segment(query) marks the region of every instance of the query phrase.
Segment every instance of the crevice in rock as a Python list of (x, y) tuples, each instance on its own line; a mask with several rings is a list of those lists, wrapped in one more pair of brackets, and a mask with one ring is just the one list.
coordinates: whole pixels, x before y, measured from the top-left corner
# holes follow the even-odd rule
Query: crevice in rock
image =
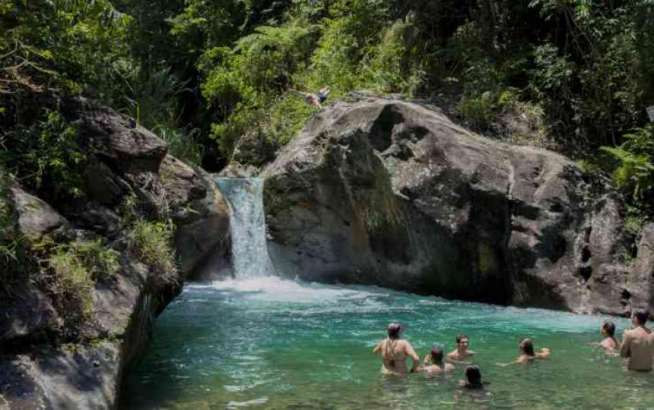
[(581, 275), (585, 282), (589, 281), (592, 275), (592, 270), (593, 272), (592, 266), (588, 265), (583, 266), (579, 267), (578, 272)]
[(591, 252), (587, 244), (583, 247), (582, 252), (582, 263), (587, 263), (591, 258)]
[(620, 302), (623, 307), (629, 306), (631, 302), (630, 303), (631, 298), (631, 294), (627, 289), (623, 289), (621, 293), (621, 300)]
[(404, 119), (401, 113), (397, 112), (395, 105), (386, 105), (381, 111), (376, 120), (375, 120), (369, 133), (370, 142), (374, 149), (380, 152), (387, 150), (391, 146), (393, 129), (395, 125), (401, 123)]

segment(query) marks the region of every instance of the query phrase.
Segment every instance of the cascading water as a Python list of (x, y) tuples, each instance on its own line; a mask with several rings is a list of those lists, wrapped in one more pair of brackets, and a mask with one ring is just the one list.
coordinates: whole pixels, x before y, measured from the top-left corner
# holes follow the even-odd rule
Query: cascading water
[(275, 270), (267, 252), (265, 218), (263, 207), (263, 178), (216, 178), (216, 183), (227, 200), (230, 206), (230, 220), (232, 243), (232, 262), (235, 277), (240, 279), (267, 276), (274, 274)]
[[(262, 195), (263, 181), (259, 179), (220, 179), (216, 182), (230, 203), (235, 279), (187, 285), (183, 292), (157, 320), (151, 349), (127, 380), (121, 408), (139, 410), (156, 408), (285, 409), (364, 409), (405, 410), (443, 408), (447, 409), (552, 408), (573, 409), (654, 408), (654, 378), (624, 373), (619, 358), (608, 356), (589, 344), (598, 340), (598, 330), (604, 318), (533, 309), (494, 306), (413, 295), (372, 287), (319, 285), (276, 277), (267, 252)], [(385, 328), (392, 320), (406, 325), (405, 336), (422, 355), (436, 343), (453, 350), (456, 334), (468, 335), (477, 353), (473, 359), (489, 382), (483, 394), (462, 391), (458, 383), (464, 372), (460, 365), (451, 376), (429, 378), (421, 374), (403, 378), (383, 376), (380, 372), (380, 360), (371, 353), (376, 342), (385, 337)], [(538, 347), (550, 347), (553, 353), (551, 359), (528, 366), (499, 367), (496, 363), (508, 363), (516, 358), (518, 340), (527, 336), (534, 338)], [(621, 330), (629, 325), (625, 320), (613, 319)]]

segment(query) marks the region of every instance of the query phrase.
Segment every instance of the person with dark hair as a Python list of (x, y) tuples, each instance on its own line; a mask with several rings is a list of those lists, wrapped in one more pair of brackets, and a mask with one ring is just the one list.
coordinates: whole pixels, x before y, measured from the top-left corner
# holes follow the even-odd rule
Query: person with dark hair
[(446, 373), (454, 370), (454, 366), (449, 363), (444, 363), (444, 353), (443, 349), (439, 346), (433, 346), (430, 352), (425, 357), (423, 361), (423, 366), (422, 370), (429, 375), (434, 375)]
[(615, 330), (616, 328), (614, 323), (610, 321), (605, 321), (602, 325), (601, 330), (601, 334), (604, 338), (600, 343), (600, 347), (602, 347), (606, 353), (614, 354), (620, 345), (615, 337)]
[(407, 373), (406, 360), (408, 356), (413, 360), (412, 372), (419, 370), (420, 360), (412, 346), (408, 341), (401, 339), (402, 326), (397, 323), (390, 323), (387, 329), (388, 337), (377, 344), (372, 352), (378, 354), (382, 357), (382, 372), (386, 374), (404, 375)]
[(481, 372), (479, 367), (475, 365), (471, 365), (466, 367), (465, 372), (465, 380), (462, 380), (458, 383), (461, 387), (474, 390), (483, 389), (484, 385), (482, 381), (482, 377)]
[(512, 362), (502, 364), (498, 363), (499, 366), (507, 366), (513, 364), (523, 364), (530, 363), (537, 359), (547, 359), (550, 355), (551, 352), (549, 348), (542, 348), (537, 353), (534, 348), (533, 341), (529, 338), (525, 338), (520, 341), (519, 346), (519, 350), (520, 354), (516, 360)]
[(627, 358), (627, 369), (634, 371), (652, 371), (652, 362), (654, 355), (654, 335), (651, 330), (645, 326), (649, 316), (648, 311), (636, 311), (632, 317), (632, 321), (633, 329), (624, 331), (620, 354), (622, 357)]
[(475, 354), (474, 352), (469, 350), (469, 346), (470, 342), (467, 336), (461, 334), (456, 337), (456, 349), (447, 355), (447, 360), (452, 363), (461, 363), (465, 364), (467, 359), (471, 357)]

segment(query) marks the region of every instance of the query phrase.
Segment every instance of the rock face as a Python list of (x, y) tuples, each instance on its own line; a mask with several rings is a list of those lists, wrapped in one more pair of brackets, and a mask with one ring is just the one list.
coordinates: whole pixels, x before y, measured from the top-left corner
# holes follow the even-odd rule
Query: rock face
[[(0, 283), (0, 408), (25, 409), (116, 408), (122, 375), (129, 364), (145, 348), (153, 319), (181, 289), (183, 281), (202, 267), (205, 260), (226, 254), (229, 248), (229, 220), (227, 204), (206, 172), (189, 166), (167, 154), (167, 145), (154, 134), (109, 109), (96, 106), (84, 100), (63, 101), (59, 107), (69, 120), (78, 125), (80, 143), (88, 159), (85, 173), (84, 200), (74, 204), (49, 204), (17, 186), (11, 187), (7, 198), (14, 213), (10, 228), (35, 242), (45, 236), (61, 244), (76, 238), (99, 238), (119, 252), (120, 271), (111, 278), (96, 281), (92, 292), (93, 316), (72, 336), (66, 333), (65, 315), (47, 289), (49, 274), (43, 267), (33, 266), (12, 279), (12, 284)], [(127, 223), (119, 209), (130, 200), (136, 212), (145, 217), (167, 217), (174, 221), (176, 250), (180, 271), (162, 275), (132, 256), (126, 246)]]
[(271, 238), (268, 248), (278, 271), (310, 280), (375, 284), (422, 293), (497, 303), (564, 309), (579, 312), (602, 312), (622, 315), (635, 306), (649, 306), (652, 256), (647, 245), (651, 239), (646, 230), (636, 264), (637, 277), (625, 261), (627, 243), (623, 234), (621, 201), (613, 195), (595, 196), (575, 163), (555, 153), (528, 147), (512, 146), (485, 139), (458, 126), (437, 110), (406, 102), (373, 98), (355, 103), (338, 103), (319, 113), (264, 171), (267, 221)]

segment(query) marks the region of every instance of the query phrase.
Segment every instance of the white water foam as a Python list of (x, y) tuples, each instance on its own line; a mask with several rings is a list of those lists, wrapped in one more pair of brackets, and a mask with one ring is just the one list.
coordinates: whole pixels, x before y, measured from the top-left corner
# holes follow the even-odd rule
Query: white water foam
[(212, 282), (209, 286), (217, 290), (230, 291), (244, 293), (246, 298), (264, 301), (297, 303), (304, 304), (334, 304), (346, 301), (353, 303), (358, 300), (362, 301), (372, 297), (384, 296), (384, 293), (378, 293), (371, 290), (360, 290), (351, 288), (331, 286), (286, 279), (275, 276), (266, 276), (268, 277), (245, 279), (234, 279)]

